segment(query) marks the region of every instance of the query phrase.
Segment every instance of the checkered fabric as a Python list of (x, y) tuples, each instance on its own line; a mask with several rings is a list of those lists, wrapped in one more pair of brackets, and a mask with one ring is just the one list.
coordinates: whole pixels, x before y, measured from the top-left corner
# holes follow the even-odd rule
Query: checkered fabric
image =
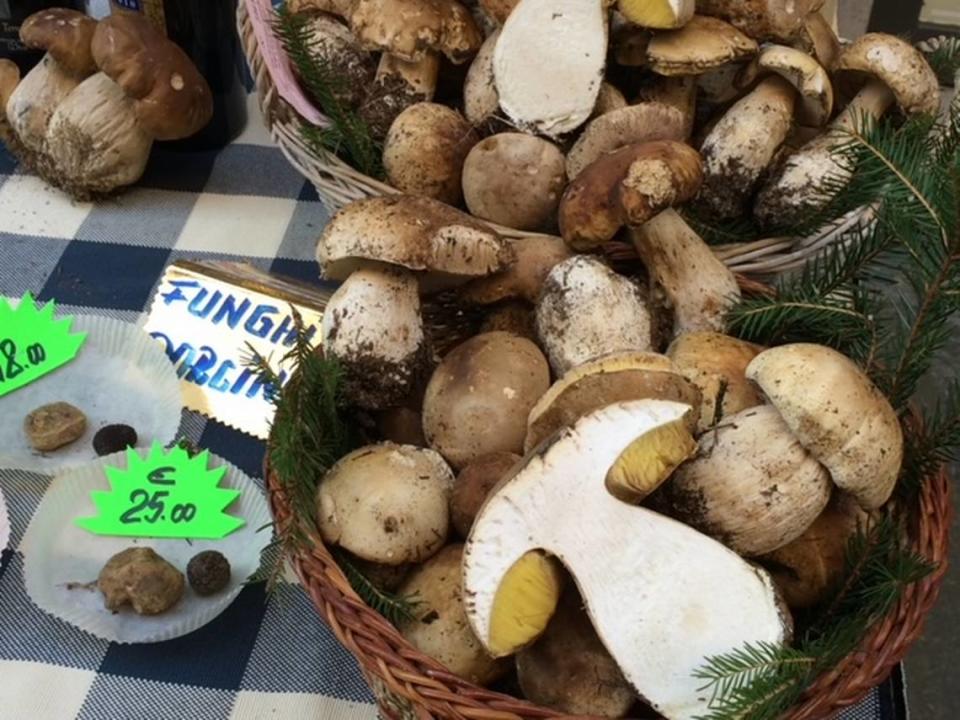
[[(0, 470), (0, 483), (9, 505), (13, 539), (0, 560), (0, 720), (235, 720), (313, 718), (320, 720), (359, 720), (377, 717), (373, 700), (352, 657), (338, 645), (299, 585), (286, 585), (267, 600), (262, 586), (248, 586), (221, 617), (190, 635), (161, 644), (121, 645), (99, 640), (35, 608), (25, 594), (18, 544), (51, 479), (40, 475)], [(100, 204), (73, 203), (35, 177), (19, 172), (13, 159), (0, 151), (0, 295), (16, 297), (29, 290), (42, 301), (56, 299), (66, 312), (101, 313), (140, 323), (165, 266), (177, 258), (217, 258), (245, 260), (270, 271), (311, 281), (318, 279), (312, 249), (327, 216), (312, 186), (296, 173), (269, 140), (252, 105), (250, 127), (235, 143), (218, 153), (177, 154), (156, 148), (147, 173), (137, 187)], [(185, 411), (180, 433), (226, 458), (255, 478), (261, 475), (262, 444), (220, 424)], [(840, 716), (848, 720), (903, 719), (902, 687), (897, 679), (876, 690), (866, 702)]]

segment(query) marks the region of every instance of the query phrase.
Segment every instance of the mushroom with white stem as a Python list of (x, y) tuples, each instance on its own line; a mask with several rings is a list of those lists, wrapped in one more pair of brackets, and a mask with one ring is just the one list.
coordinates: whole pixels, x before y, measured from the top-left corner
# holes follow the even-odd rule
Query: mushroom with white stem
[(482, 140), (471, 148), (462, 167), (462, 188), (467, 207), (472, 215), (507, 227), (528, 231), (548, 229), (555, 221), (556, 211), (566, 184), (565, 159), (561, 150), (553, 143), (545, 139), (523, 133), (497, 133)]
[(775, 408), (763, 404), (729, 416), (714, 429), (701, 435), (697, 456), (682, 465), (663, 486), (662, 493), (672, 516), (720, 541), (741, 555), (755, 556), (770, 552), (796, 539), (813, 523), (826, 506), (833, 489), (829, 474), (797, 440)]
[(189, 137), (204, 127), (213, 115), (213, 100), (211, 90), (188, 56), (140, 14), (122, 14), (108, 17), (97, 24), (91, 46), (92, 54), (100, 70), (77, 86), (57, 108), (48, 127), (42, 171), (49, 180), (79, 197), (105, 193), (135, 182), (143, 173), (154, 140), (174, 140)]
[(326, 354), (340, 362), (344, 372), (344, 397), (352, 404), (368, 409), (385, 409), (398, 403), (408, 395), (416, 380), (427, 368), (428, 352), (421, 313), (417, 279), (410, 271), (386, 267), (382, 269), (361, 269), (351, 274), (328, 301), (322, 320), (323, 347)]
[(596, 258), (580, 255), (555, 265), (548, 275), (536, 309), (536, 330), (555, 374), (560, 377), (577, 366), (608, 354), (623, 351), (651, 351), (652, 319), (643, 292), (636, 283), (616, 273)]
[(646, 59), (651, 69), (658, 74), (670, 76), (679, 75), (698, 75), (731, 62), (742, 61), (756, 54), (759, 48), (755, 41), (731, 25), (715, 18), (696, 14), (687, 24), (678, 29), (657, 33), (650, 41), (646, 49)]
[[(701, 395), (696, 386), (681, 375), (668, 357), (651, 352), (623, 352), (604, 356), (573, 368), (556, 381), (529, 412), (524, 450), (528, 452), (563, 427), (569, 427), (582, 417), (605, 406), (624, 401), (646, 399), (669, 400), (686, 404), (692, 408), (685, 423), (691, 433), (698, 424)], [(645, 488), (644, 492), (650, 492), (653, 488)], [(634, 496), (638, 489), (632, 488)]]
[(328, 279), (343, 281), (357, 268), (385, 263), (415, 271), (425, 293), (449, 288), (506, 269), (513, 260), (512, 250), (499, 234), (470, 216), (436, 200), (412, 195), (389, 195), (358, 200), (339, 210), (328, 222), (317, 243), (317, 257), (323, 276)]
[(695, 0), (618, 0), (617, 9), (628, 21), (642, 27), (657, 29), (671, 29), (681, 27), (690, 21), (694, 15), (695, 9)]
[(658, 712), (671, 720), (686, 720), (707, 713), (709, 697), (694, 674), (706, 658), (744, 647), (744, 643), (780, 644), (788, 639), (790, 624), (769, 576), (715, 541), (682, 524), (646, 509), (622, 502), (607, 492), (607, 475), (623, 464), (638, 472), (660, 473), (658, 431), (666, 427), (681, 428), (690, 406), (667, 401), (643, 400), (614, 404), (585, 417), (533, 451), (484, 505), (473, 526), (464, 551), (463, 571), (467, 616), (477, 636), (495, 657), (513, 653), (538, 638), (557, 605), (556, 597), (536, 590), (551, 585), (543, 564), (528, 561), (547, 553), (561, 562), (574, 578), (596, 632), (632, 687)]
[(6, 107), (6, 103), (20, 81), (20, 69), (13, 61), (6, 59), (0, 59), (0, 142), (10, 145), (14, 140), (13, 130), (2, 109)]
[(797, 34), (808, 14), (819, 9), (825, 0), (697, 0), (697, 12), (705, 15), (718, 17), (730, 23), (751, 37), (760, 40), (788, 41)]
[(361, 47), (349, 29), (333, 15), (325, 12), (304, 10), (303, 30), (307, 38), (309, 53), (321, 67), (327, 68), (330, 73), (342, 79), (332, 90), (335, 97), (349, 107), (357, 107), (368, 92), (376, 70), (376, 64), (372, 55)]
[(831, 72), (835, 69), (836, 64), (841, 52), (841, 44), (833, 28), (819, 10), (808, 14), (798, 35), (792, 42), (793, 46), (815, 57), (822, 67)]
[(536, 303), (540, 295), (547, 276), (556, 265), (571, 257), (572, 253), (561, 238), (544, 235), (531, 235), (510, 240), (510, 246), (516, 258), (503, 272), (473, 280), (459, 290), (459, 299), (468, 304), (488, 305), (511, 299), (520, 299), (530, 303)]
[(769, 74), (776, 74), (790, 81), (799, 94), (796, 118), (801, 125), (811, 127), (822, 127), (828, 122), (833, 112), (834, 100), (834, 90), (827, 70), (813, 57), (802, 51), (785, 45), (766, 45), (751, 64), (750, 74), (759, 77)]
[(871, 78), (822, 136), (815, 138), (787, 158), (765, 183), (756, 199), (754, 214), (758, 221), (765, 226), (789, 226), (826, 205), (832, 198), (824, 187), (824, 180), (829, 177), (833, 188), (837, 188), (850, 179), (850, 168), (836, 161), (835, 150), (849, 141), (849, 133), (856, 128), (864, 117), (878, 119), (895, 103), (907, 114), (921, 113), (936, 114), (940, 103), (939, 84), (935, 74), (920, 51), (901, 39), (887, 34), (871, 33), (861, 37), (844, 49), (837, 63), (837, 70), (861, 73)]
[(530, 129), (553, 138), (566, 134), (583, 124), (592, 114), (603, 78), (607, 52), (607, 13), (603, 0), (520, 0), (505, 22), (494, 50), (494, 74), (500, 105), (508, 117), (521, 129)]
[(430, 378), (423, 398), (423, 428), (428, 444), (445, 458), (454, 468), (460, 468), (492, 452), (518, 452), (522, 450), (528, 414), (537, 400), (548, 389), (550, 374), (546, 358), (537, 346), (529, 340), (505, 332), (493, 332), (475, 336), (455, 348), (445, 356)]
[(10, 95), (5, 105), (7, 119), (19, 143), (29, 153), (43, 152), (50, 119), (61, 102), (85, 79), (98, 70), (91, 51), (91, 43), (97, 23), (82, 13), (64, 8), (53, 8), (32, 14), (21, 24), (19, 35), (25, 47), (47, 51), (39, 63), (26, 74)]
[(461, 178), (466, 157), (479, 139), (472, 126), (455, 110), (444, 105), (423, 102), (412, 105), (395, 118), (389, 129), (383, 149), (383, 166), (389, 183), (401, 192), (433, 198), (451, 205), (458, 205), (462, 199)]
[(373, 82), (359, 108), (359, 115), (366, 124), (372, 136), (378, 139), (385, 138), (395, 118), (408, 108), (418, 103), (432, 101), (436, 90), (440, 64), (440, 57), (433, 53), (426, 54), (420, 60), (409, 62), (387, 53), (382, 53)]
[(799, 343), (771, 348), (759, 354), (747, 367), (746, 376), (761, 389), (769, 401), (779, 412), (801, 445), (826, 467), (837, 486), (854, 497), (865, 510), (880, 508), (891, 496), (899, 473), (903, 456), (903, 434), (897, 415), (890, 403), (853, 361), (833, 349), (819, 345)]
[(635, 101), (636, 103), (657, 102), (675, 109), (682, 116), (684, 123), (682, 139), (686, 140), (692, 133), (696, 113), (698, 89), (696, 76), (663, 76), (655, 75), (651, 80), (640, 87)]
[(487, 38), (474, 58), (468, 70), (464, 83), (463, 93), (464, 105), (464, 115), (475, 126), (479, 127), (493, 118), (499, 108), (499, 96), (496, 85), (493, 67), (494, 50), (500, 33), (499, 28)]
[(340, 459), (320, 480), (316, 492), (316, 516), (321, 536), (326, 543), (338, 546), (365, 560), (390, 565), (424, 561), (442, 548), (449, 532), (449, 498), (452, 491), (453, 473), (437, 452), (419, 447), (382, 443), (359, 448)]
[(568, 186), (561, 200), (559, 211), (559, 222), (561, 234), (570, 247), (578, 251), (593, 251), (613, 238), (623, 225), (641, 225), (662, 209), (683, 203), (695, 196), (702, 181), (701, 159), (697, 151), (683, 143), (672, 141), (654, 141), (627, 146), (601, 156), (583, 169)]

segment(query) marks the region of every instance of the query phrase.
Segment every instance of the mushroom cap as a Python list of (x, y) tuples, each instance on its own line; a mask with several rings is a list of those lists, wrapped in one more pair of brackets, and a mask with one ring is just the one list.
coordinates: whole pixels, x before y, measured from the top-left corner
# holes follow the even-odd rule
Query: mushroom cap
[(407, 61), (417, 61), (430, 51), (443, 52), (454, 64), (460, 64), (474, 55), (480, 47), (484, 38), (469, 10), (456, 0), (357, 0), (350, 17), (351, 30), (365, 49), (383, 51)]
[(497, 112), (499, 105), (499, 95), (495, 82), (493, 64), (495, 47), (501, 31), (497, 28), (485, 41), (471, 63), (464, 81), (463, 94), (464, 114), (468, 120), (476, 126), (486, 121)]
[(577, 366), (603, 356), (622, 351), (651, 351), (651, 315), (640, 287), (629, 279), (618, 274), (595, 258), (579, 255), (558, 264), (548, 274), (536, 311), (536, 329), (555, 374), (560, 377)]
[(203, 128), (213, 116), (213, 98), (209, 86), (185, 52), (161, 33), (144, 17), (138, 14), (125, 13), (108, 16), (97, 24), (92, 43), (93, 56), (98, 67), (121, 87), (129, 97), (134, 98), (137, 116), (144, 129), (156, 140), (173, 140), (189, 137)]
[(489, 494), (500, 482), (506, 474), (522, 458), (518, 454), (506, 452), (495, 452), (478, 458), (463, 468), (456, 477), (450, 505), (451, 522), (454, 528), (461, 537), (466, 538), (476, 516)]
[(540, 350), (532, 341), (504, 332), (493, 332), (475, 336), (455, 348), (445, 356), (431, 377), (424, 396), (423, 407), (424, 434), (430, 446), (440, 453), (456, 468), (461, 468), (480, 457), (493, 452), (518, 452), (522, 450), (528, 412), (549, 386), (550, 377), (548, 363)]
[(860, 37), (842, 51), (837, 63), (837, 70), (856, 71), (868, 74), (880, 80), (890, 88), (900, 108), (908, 114), (919, 113), (936, 114), (940, 106), (939, 83), (935, 73), (920, 51), (905, 41), (895, 36), (882, 33), (869, 33)]
[(598, 409), (621, 401), (646, 399), (671, 400), (689, 405), (692, 410), (687, 419), (691, 430), (696, 426), (699, 415), (700, 393), (696, 386), (681, 375), (666, 356), (651, 352), (626, 352), (612, 354), (573, 368), (553, 384), (530, 411), (524, 449), (528, 452), (560, 428), (571, 426), (582, 417)]
[[(340, 77), (341, 81), (331, 91), (336, 99), (351, 108), (357, 107), (367, 97), (376, 72), (376, 62), (372, 55), (361, 47), (347, 26), (332, 14), (325, 12), (311, 12), (305, 17), (303, 30), (307, 37), (310, 55), (327, 68), (330, 73)], [(291, 68), (299, 75), (294, 64)]]
[(486, 138), (473, 146), (463, 165), (462, 182), (463, 194), (471, 214), (501, 225), (522, 230), (534, 230), (543, 228), (552, 224), (566, 181), (563, 154), (557, 146), (545, 139), (522, 133), (501, 133)]
[(462, 199), (461, 176), (466, 157), (479, 138), (469, 123), (456, 110), (440, 104), (423, 102), (415, 104), (401, 112), (394, 120), (387, 135), (383, 151), (383, 163), (388, 182), (402, 192), (430, 197), (452, 205), (458, 205)]
[(354, 404), (369, 409), (387, 408), (403, 400), (426, 365), (427, 349), (416, 277), (400, 268), (361, 269), (349, 276), (328, 301), (322, 320), (323, 345), (326, 352), (340, 361), (344, 371), (344, 396)]
[(813, 57), (797, 49), (782, 45), (768, 45), (763, 48), (755, 61), (760, 72), (766, 71), (776, 73), (788, 80), (800, 94), (800, 104), (797, 110), (797, 118), (800, 123), (807, 126), (820, 127), (826, 124), (832, 114), (834, 101), (834, 92), (828, 73)]
[(606, 81), (602, 81), (592, 115), (593, 119), (605, 114), (628, 106), (629, 104), (621, 90), (611, 83)]
[(825, 69), (832, 72), (839, 57), (841, 50), (840, 42), (833, 28), (820, 11), (815, 11), (808, 14), (804, 20), (803, 27), (797, 38), (793, 41), (795, 46), (814, 56)]
[(20, 81), (20, 71), (18, 66), (11, 60), (5, 58), (0, 60), (0, 124), (5, 123), (5, 109), (10, 96)]
[[(680, 373), (700, 389), (702, 399), (699, 430), (703, 431), (713, 424), (715, 420), (763, 404), (763, 398), (745, 376), (746, 368), (752, 359), (763, 351), (763, 347), (726, 335), (709, 331), (681, 333), (667, 348), (666, 353)], [(723, 387), (723, 397), (719, 415), (715, 406)]]
[(771, 39), (785, 41), (793, 38), (809, 13), (819, 9), (825, 0), (697, 0), (697, 11), (705, 15), (716, 16), (729, 22), (751, 37), (761, 41)]
[(678, 29), (657, 33), (650, 41), (647, 47), (647, 61), (654, 72), (665, 75), (698, 75), (709, 69), (747, 58), (757, 53), (758, 45), (755, 41), (730, 24), (716, 18), (696, 14), (686, 25)]
[(343, 280), (358, 267), (375, 262), (397, 265), (425, 273), (420, 284), (430, 289), (487, 275), (505, 269), (514, 258), (510, 248), (495, 231), (470, 216), (436, 200), (410, 195), (390, 195), (364, 199), (350, 203), (332, 217), (318, 241), (317, 256), (323, 275), (331, 280)]
[(65, 71), (82, 79), (96, 72), (97, 68), (91, 49), (91, 45), (97, 25), (96, 21), (81, 12), (65, 8), (51, 8), (34, 13), (24, 20), (19, 31), (21, 41), (29, 48), (42, 49), (49, 53)]
[(596, 118), (589, 123), (567, 154), (566, 165), (567, 177), (573, 180), (589, 165), (604, 155), (624, 146), (659, 140), (683, 141), (686, 135), (686, 119), (678, 108), (659, 102), (645, 102), (610, 111)]
[(813, 523), (827, 505), (832, 489), (829, 474), (798, 442), (774, 407), (763, 405), (738, 412), (700, 438), (698, 455), (680, 466), (664, 487), (675, 517), (717, 539), (741, 555), (754, 556), (769, 552), (796, 539)]
[(444, 546), (449, 530), (449, 500), (453, 483), (453, 474), (442, 458), (434, 451), (413, 446), (383, 443), (360, 448), (341, 458), (321, 479), (316, 490), (317, 520), (324, 541), (337, 545), (366, 560), (392, 565), (425, 561)]
[(801, 444), (829, 470), (836, 485), (854, 496), (865, 510), (879, 508), (889, 499), (897, 479), (903, 455), (903, 435), (896, 413), (888, 401), (854, 362), (833, 349), (819, 345), (799, 343), (772, 348), (761, 353), (747, 366), (746, 377), (757, 384), (780, 413)]
[(547, 276), (554, 266), (573, 255), (561, 238), (543, 235), (536, 235), (517, 238), (509, 241), (517, 259), (502, 272), (472, 281), (462, 288), (459, 293), (460, 299), (466, 303), (486, 305), (517, 297), (532, 303), (536, 303)]

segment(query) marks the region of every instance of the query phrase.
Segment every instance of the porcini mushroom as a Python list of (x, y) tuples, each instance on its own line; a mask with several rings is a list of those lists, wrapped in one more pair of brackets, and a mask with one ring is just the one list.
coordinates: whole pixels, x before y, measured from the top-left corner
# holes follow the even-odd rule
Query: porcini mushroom
[(402, 192), (433, 198), (451, 205), (458, 205), (462, 197), (461, 177), (467, 155), (479, 139), (472, 127), (457, 111), (443, 105), (432, 103), (418, 103), (404, 110), (393, 122), (387, 135), (383, 151), (383, 163), (387, 178), (391, 185)]
[(771, 348), (759, 354), (747, 367), (746, 376), (760, 388), (774, 407), (778, 410), (797, 439), (816, 459), (828, 469), (835, 484), (853, 496), (865, 510), (879, 508), (890, 498), (899, 473), (903, 454), (903, 435), (896, 413), (886, 398), (854, 362), (837, 351), (821, 345), (799, 343)]
[(700, 155), (688, 145), (673, 141), (654, 141), (624, 147), (600, 157), (580, 172), (567, 188), (561, 200), (559, 211), (560, 231), (565, 241), (575, 250), (586, 251), (597, 249), (613, 238), (622, 226), (643, 224), (661, 209), (686, 202), (696, 194), (702, 180)]
[(609, 82), (603, 81), (601, 85), (591, 117), (595, 118), (605, 114), (625, 107), (629, 104), (624, 95), (616, 86)]
[(603, 407), (622, 401), (648, 399), (669, 400), (688, 404), (692, 409), (686, 420), (691, 431), (696, 427), (699, 416), (700, 394), (695, 385), (681, 375), (668, 357), (650, 352), (625, 352), (608, 355), (575, 367), (557, 380), (529, 412), (524, 450), (528, 452), (563, 427), (569, 427), (582, 417)]
[(540, 341), (536, 334), (534, 306), (522, 300), (512, 300), (499, 303), (491, 307), (487, 313), (479, 329), (480, 333), (499, 331), (507, 332), (530, 340), (536, 343)]
[(763, 398), (745, 376), (746, 366), (765, 348), (736, 338), (710, 331), (683, 333), (676, 337), (665, 352), (677, 370), (700, 390), (702, 400), (698, 430), (703, 431), (722, 418), (762, 404)]
[(680, 27), (689, 22), (695, 13), (695, 0), (618, 0), (617, 7), (621, 14), (629, 21), (639, 26), (658, 29), (670, 29)]
[(533, 235), (510, 240), (510, 246), (516, 259), (502, 272), (472, 281), (460, 289), (459, 296), (464, 303), (487, 305), (510, 299), (521, 299), (531, 303), (537, 302), (547, 276), (554, 266), (571, 257), (572, 253), (561, 238), (543, 235)]
[(478, 458), (463, 468), (457, 475), (451, 497), (450, 510), (451, 521), (454, 528), (463, 538), (467, 537), (477, 513), (492, 490), (496, 487), (507, 472), (521, 459), (520, 455), (507, 452), (495, 452)]
[(697, 12), (705, 15), (718, 17), (730, 23), (754, 39), (786, 41), (795, 36), (809, 13), (818, 10), (823, 4), (823, 0), (697, 0)]
[(14, 140), (13, 130), (6, 117), (4, 110), (11, 95), (20, 81), (20, 69), (12, 60), (0, 59), (0, 142), (10, 145)]
[(380, 269), (361, 269), (349, 276), (328, 301), (322, 320), (323, 347), (326, 353), (340, 362), (344, 372), (344, 397), (357, 406), (369, 409), (385, 409), (401, 401), (410, 391), (417, 378), (425, 369), (428, 357), (416, 278), (409, 271), (388, 267)]
[(668, 208), (644, 224), (630, 229), (633, 243), (649, 274), (654, 291), (653, 302), (654, 306), (665, 305), (672, 308), (674, 335), (701, 330), (724, 331), (727, 311), (740, 299), (740, 289), (734, 275), (717, 257), (700, 237), (676, 211)]
[(454, 475), (441, 457), (432, 450), (390, 443), (361, 447), (342, 458), (320, 479), (316, 493), (317, 522), (324, 541), (342, 547), (362, 559), (389, 565), (424, 561), (443, 547), (449, 530), (449, 501)]
[(796, 116), (798, 122), (802, 125), (810, 127), (820, 127), (826, 124), (832, 115), (834, 99), (833, 87), (826, 69), (816, 60), (806, 53), (794, 48), (782, 45), (766, 45), (754, 61), (758, 76), (770, 73), (776, 73), (790, 82), (799, 94)]
[(793, 41), (793, 46), (815, 57), (822, 67), (831, 72), (833, 71), (841, 52), (841, 46), (837, 36), (830, 24), (819, 10), (808, 14), (797, 36)]
[(833, 489), (829, 474), (799, 443), (774, 407), (762, 405), (729, 416), (714, 429), (701, 435), (697, 456), (680, 466), (663, 487), (674, 517), (722, 542), (742, 556), (755, 556), (770, 552), (796, 539), (813, 523), (826, 506)]
[(393, 195), (363, 199), (345, 206), (332, 217), (318, 241), (317, 258), (324, 276), (333, 280), (343, 280), (355, 270), (371, 263), (386, 263), (417, 271), (422, 289), (429, 291), (444, 288), (503, 270), (513, 258), (510, 248), (496, 232), (468, 215), (430, 198), (407, 195)]
[(139, 14), (112, 15), (98, 23), (93, 38), (91, 50), (100, 72), (84, 80), (60, 103), (52, 117), (47, 132), (44, 161), (54, 168), (44, 173), (50, 180), (80, 197), (95, 193), (105, 193), (136, 181), (142, 175), (154, 140), (173, 140), (188, 137), (203, 128), (212, 117), (213, 101), (209, 86), (185, 53)]
[(561, 376), (577, 366), (602, 356), (621, 351), (651, 351), (651, 315), (640, 287), (625, 277), (619, 275), (594, 257), (576, 256), (556, 265), (547, 276), (536, 311), (537, 332), (555, 374)]
[(653, 75), (639, 87), (635, 103), (655, 102), (660, 103), (672, 108), (680, 114), (683, 119), (683, 135), (681, 139), (687, 139), (691, 135), (695, 119), (698, 93), (697, 78), (693, 76), (669, 76)]
[[(312, 12), (306, 16), (303, 27), (310, 55), (333, 75), (342, 79), (330, 91), (338, 100), (349, 107), (357, 107), (368, 93), (376, 71), (376, 64), (371, 54), (362, 49), (350, 30), (334, 16), (325, 12)], [(297, 66), (292, 64), (295, 71)]]
[(528, 412), (549, 386), (549, 368), (545, 357), (532, 341), (507, 333), (494, 332), (475, 336), (455, 348), (445, 356), (431, 377), (424, 396), (423, 413), (424, 434), (430, 446), (442, 455), (455, 468), (461, 468), (480, 457), (493, 452), (518, 452), (522, 450)]
[(20, 39), (26, 47), (47, 51), (39, 63), (27, 73), (9, 96), (5, 105), (7, 119), (19, 143), (29, 152), (43, 152), (47, 131), (52, 115), (63, 100), (86, 78), (97, 71), (91, 51), (91, 43), (97, 23), (83, 13), (65, 8), (51, 8), (30, 15), (20, 26)]
[(464, 115), (475, 126), (480, 126), (494, 116), (499, 107), (499, 98), (494, 75), (493, 64), (494, 52), (500, 33), (499, 28), (486, 39), (469, 67), (464, 83), (463, 93), (464, 105)]
[(521, 133), (501, 133), (486, 138), (473, 146), (463, 165), (462, 180), (463, 195), (470, 213), (480, 218), (519, 230), (535, 230), (547, 228), (553, 222), (566, 181), (563, 154), (557, 146), (545, 139)]
[(385, 138), (394, 120), (406, 109), (416, 104), (433, 100), (436, 89), (440, 64), (439, 56), (433, 53), (425, 54), (420, 60), (408, 62), (388, 53), (382, 53), (372, 85), (368, 90), (358, 113), (370, 130), (371, 135), (377, 139)]
[(895, 102), (906, 113), (936, 113), (940, 103), (939, 84), (935, 74), (919, 50), (900, 38), (879, 33), (871, 33), (861, 37), (845, 48), (837, 64), (838, 71), (854, 71), (872, 78), (834, 121), (825, 134), (812, 140), (790, 156), (769, 178), (758, 195), (753, 213), (762, 224), (787, 226), (824, 206), (831, 198), (824, 186), (824, 179), (831, 177), (831, 188), (840, 188), (850, 177), (851, 169), (837, 160), (833, 151), (849, 139), (849, 130), (857, 126), (863, 116), (878, 118)]
[[(789, 628), (770, 578), (725, 547), (693, 529), (644, 508), (619, 501), (604, 487), (609, 471), (626, 455), (634, 465), (657, 457), (661, 448), (647, 447), (647, 438), (662, 427), (682, 422), (690, 406), (666, 401), (642, 400), (611, 405), (585, 417), (528, 456), (480, 510), (465, 547), (463, 566), (465, 610), (476, 635), (494, 656), (509, 655), (539, 637), (557, 603), (552, 597), (526, 592), (523, 608), (515, 600), (519, 587), (534, 588), (549, 585), (540, 566), (517, 567), (530, 553), (545, 552), (562, 562), (574, 578), (596, 632), (632, 687), (658, 712), (670, 719), (689, 718), (707, 713), (709, 697), (695, 673), (705, 658), (738, 649), (748, 642), (779, 644), (785, 640)], [(538, 622), (520, 622), (535, 614)]]
[(646, 49), (646, 60), (654, 72), (664, 75), (698, 75), (708, 70), (751, 57), (759, 51), (757, 43), (729, 24), (715, 18), (697, 14), (681, 28), (658, 33), (651, 39)]
[(492, 682), (508, 671), (510, 662), (493, 658), (475, 636), (466, 618), (464, 607), (461, 573), (462, 545), (449, 545), (413, 572), (397, 591), (402, 596), (415, 597), (419, 600), (413, 617), (403, 620), (398, 628), (403, 636), (417, 649), (441, 663), (451, 672), (469, 682), (484, 685)]
[(607, 14), (603, 0), (520, 0), (505, 22), (494, 50), (494, 75), (502, 109), (519, 128), (534, 130), (554, 139), (584, 124), (593, 111), (603, 77), (607, 47)]

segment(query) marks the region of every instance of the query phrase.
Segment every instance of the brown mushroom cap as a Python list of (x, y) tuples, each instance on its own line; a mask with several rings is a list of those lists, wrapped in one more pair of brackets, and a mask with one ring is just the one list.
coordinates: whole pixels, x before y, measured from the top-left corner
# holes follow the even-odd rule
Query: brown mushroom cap
[(460, 298), (465, 303), (486, 305), (513, 298), (519, 298), (532, 303), (536, 303), (547, 276), (554, 266), (573, 255), (561, 238), (543, 235), (535, 235), (510, 240), (516, 259), (507, 269), (502, 272), (472, 281), (461, 289)]
[(6, 122), (4, 110), (10, 97), (20, 80), (20, 72), (19, 68), (13, 61), (6, 59), (0, 59), (0, 124)]
[(825, 0), (697, 0), (697, 12), (706, 15), (715, 16), (727, 21), (751, 37), (760, 40), (788, 40), (794, 36), (809, 13), (819, 9)]
[(843, 50), (837, 63), (837, 70), (855, 71), (865, 73), (875, 77), (889, 87), (901, 109), (908, 114), (919, 113), (936, 114), (940, 105), (939, 82), (934, 72), (920, 51), (898, 37), (882, 33), (869, 33), (860, 37)]
[(691, 21), (681, 28), (656, 34), (647, 45), (647, 61), (654, 72), (665, 75), (698, 75), (707, 70), (754, 55), (758, 50), (758, 43), (731, 25), (712, 17), (695, 15)]
[(496, 452), (478, 458), (462, 469), (456, 478), (450, 500), (450, 519), (454, 528), (461, 537), (466, 538), (476, 516), (490, 492), (498, 485), (509, 470), (520, 460), (522, 456), (512, 453)]
[(213, 98), (208, 84), (184, 51), (154, 28), (147, 19), (137, 14), (120, 14), (108, 17), (98, 23), (92, 41), (93, 57), (100, 69), (120, 86), (135, 101), (135, 111), (142, 127), (156, 140), (173, 140), (189, 137), (203, 128), (211, 119), (213, 112)]
[(91, 43), (98, 23), (83, 13), (65, 8), (52, 8), (32, 14), (24, 21), (20, 28), (20, 40), (29, 48), (42, 49), (49, 53), (64, 70), (82, 79), (96, 72), (97, 68), (91, 49)]

